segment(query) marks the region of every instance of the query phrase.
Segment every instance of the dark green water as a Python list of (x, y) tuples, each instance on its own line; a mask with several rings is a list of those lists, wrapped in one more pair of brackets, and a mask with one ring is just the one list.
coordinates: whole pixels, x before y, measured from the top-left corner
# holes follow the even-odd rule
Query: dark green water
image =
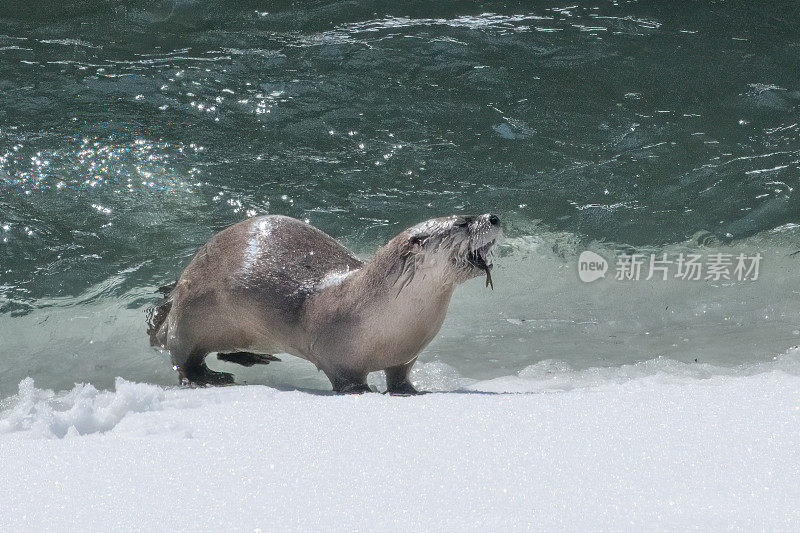
[[(444, 330), (422, 359), (445, 362), (470, 378), (509, 374), (542, 359), (566, 359), (579, 366), (632, 362), (661, 355), (737, 362), (767, 359), (796, 341), (795, 251), (800, 153), (800, 12), (793, 3), (539, 2), (220, 2), (216, 1), (114, 2), (6, 2), (0, 6), (0, 392), (7, 393), (27, 374), (53, 387), (84, 380), (107, 384), (116, 375), (171, 384), (167, 358), (148, 349), (142, 323), (154, 287), (173, 280), (197, 248), (215, 231), (255, 213), (279, 213), (304, 218), (365, 255), (403, 228), (424, 219), (454, 212), (496, 212), (502, 216), (509, 240), (498, 258), (498, 290), (487, 294), (476, 284), (465, 287)], [(576, 281), (573, 256), (587, 242), (609, 242), (648, 250), (681, 245), (702, 230), (776, 256), (761, 285), (742, 292), (712, 291), (703, 303), (693, 299), (698, 286), (668, 285), (685, 313), (681, 318), (651, 315), (665, 346), (691, 328), (691, 345), (671, 351), (645, 341), (652, 324), (636, 324), (656, 289), (644, 284), (597, 295)], [(740, 312), (740, 328), (728, 346), (714, 327)], [(286, 381), (319, 383), (315, 373), (302, 366)], [(706, 319), (696, 309), (719, 296), (718, 316)], [(571, 330), (587, 320), (598, 325), (579, 343)], [(544, 320), (542, 327), (508, 331), (518, 321)], [(602, 343), (626, 330), (625, 349)]]

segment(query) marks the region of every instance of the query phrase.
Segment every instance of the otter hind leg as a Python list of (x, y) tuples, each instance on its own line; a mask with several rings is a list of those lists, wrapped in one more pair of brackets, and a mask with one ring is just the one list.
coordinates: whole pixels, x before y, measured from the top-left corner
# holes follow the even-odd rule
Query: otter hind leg
[(232, 374), (224, 372), (214, 371), (208, 368), (204, 361), (199, 364), (182, 368), (178, 368), (179, 377), (182, 384), (205, 385), (229, 385), (234, 383), (234, 378)]
[(406, 396), (424, 394), (424, 392), (418, 390), (413, 386), (408, 377), (411, 368), (416, 361), (416, 357), (412, 360), (404, 365), (386, 368), (385, 371), (387, 386), (387, 393), (391, 395)]
[(214, 371), (208, 368), (204, 360), (207, 353), (194, 353), (184, 357), (180, 352), (171, 351), (174, 368), (178, 371), (179, 381), (179, 385), (226, 385), (234, 383), (233, 375), (229, 373)]
[(250, 367), (257, 364), (268, 364), (274, 361), (280, 362), (281, 360), (273, 355), (265, 354), (258, 354), (247, 352), (235, 352), (231, 353), (217, 353), (217, 359), (241, 365), (246, 367)]

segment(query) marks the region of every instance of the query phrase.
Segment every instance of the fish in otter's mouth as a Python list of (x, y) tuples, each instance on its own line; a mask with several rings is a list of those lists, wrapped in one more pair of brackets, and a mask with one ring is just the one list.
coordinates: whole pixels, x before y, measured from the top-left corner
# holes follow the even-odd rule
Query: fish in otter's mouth
[[(408, 255), (417, 255), (424, 251), (428, 251), (435, 257), (437, 250), (445, 250), (451, 267), (455, 268), (461, 281), (473, 277), (480, 272), (486, 273), (486, 286), (494, 289), (491, 275), (492, 263), (490, 257), (491, 250), (501, 232), (500, 218), (496, 215), (488, 213), (476, 216), (454, 215), (425, 221), (409, 229), (405, 234), (410, 246)], [(407, 265), (416, 265), (416, 262), (407, 262)]]
[(491, 271), (493, 265), (489, 257), (489, 253), (492, 247), (495, 243), (495, 239), (492, 240), (480, 247), (470, 251), (467, 255), (468, 262), (475, 267), (482, 270), (486, 273), (486, 287), (490, 287), (493, 291), (493, 282), (491, 276)]

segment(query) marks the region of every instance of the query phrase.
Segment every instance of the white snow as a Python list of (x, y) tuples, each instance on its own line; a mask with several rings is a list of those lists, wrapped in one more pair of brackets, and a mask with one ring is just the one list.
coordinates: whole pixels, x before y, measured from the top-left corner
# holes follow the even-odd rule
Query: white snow
[(469, 383), (433, 362), (417, 373), (419, 385), (431, 388), (461, 387), (458, 391), (434, 393), (418, 397), (336, 396), (324, 392), (280, 391), (261, 385), (200, 389), (167, 388), (117, 379), (115, 391), (99, 391), (86, 384), (60, 394), (36, 388), (30, 379), (20, 383), (19, 394), (0, 402), (0, 531), (216, 530), (260, 531), (475, 530), (535, 529), (562, 530), (683, 530), (687, 529), (796, 530), (800, 527), (800, 384), (796, 349), (771, 363), (731, 370), (659, 360), (626, 367), (574, 371), (560, 362), (541, 362), (512, 377)]

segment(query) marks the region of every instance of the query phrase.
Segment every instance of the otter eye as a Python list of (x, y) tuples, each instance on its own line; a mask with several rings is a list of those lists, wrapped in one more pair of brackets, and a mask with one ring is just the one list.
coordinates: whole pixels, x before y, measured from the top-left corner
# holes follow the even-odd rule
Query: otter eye
[(423, 246), (426, 242), (427, 240), (430, 236), (430, 234), (418, 234), (420, 235), (415, 235), (410, 237), (409, 240), (410, 243), (416, 245)]

